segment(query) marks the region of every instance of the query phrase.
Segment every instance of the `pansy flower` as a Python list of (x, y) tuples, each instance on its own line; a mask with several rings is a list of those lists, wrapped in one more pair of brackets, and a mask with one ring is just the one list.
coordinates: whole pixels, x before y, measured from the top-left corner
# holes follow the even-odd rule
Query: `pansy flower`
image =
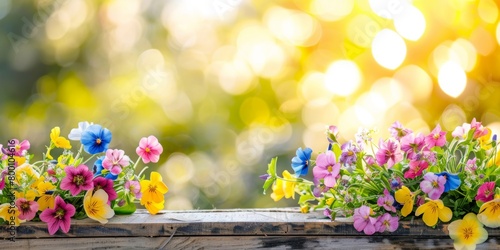
[(438, 219), (444, 222), (450, 221), (453, 215), (453, 214), (450, 208), (444, 206), (443, 202), (440, 200), (429, 200), (428, 202), (418, 207), (414, 214), (417, 216), (423, 214), (423, 220), (426, 225), (431, 227), (437, 224)]
[(55, 199), (55, 203), (54, 208), (49, 208), (44, 210), (40, 215), (40, 219), (48, 224), (48, 230), (50, 235), (54, 235), (57, 231), (60, 228), (64, 233), (68, 232), (70, 228), (71, 218), (75, 213), (75, 208), (72, 204), (66, 203), (59, 195)]
[(349, 142), (344, 143), (341, 147), (342, 152), (339, 161), (342, 163), (346, 165), (352, 165), (356, 163), (357, 159), (357, 153), (361, 150), (353, 144), (352, 141), (347, 141)]
[(487, 202), (493, 200), (495, 192), (494, 193), (495, 186), (495, 182), (491, 181), (493, 182), (486, 182), (481, 185), (478, 190), (475, 199), (477, 201)]
[(426, 160), (413, 160), (409, 162), (409, 166), (408, 170), (404, 173), (404, 177), (410, 179), (414, 179), (422, 175), (423, 171), (428, 168), (429, 164)]
[(77, 196), (81, 191), (88, 190), (93, 188), (92, 176), (93, 177), (92, 173), (89, 171), (87, 166), (82, 164), (77, 167), (69, 166), (64, 169), (66, 173), (66, 177), (63, 178), (60, 186), (62, 190), (69, 190), (72, 196)]
[(308, 171), (309, 163), (310, 157), (311, 159), (312, 150), (311, 148), (307, 148), (303, 149), (299, 147), (296, 151), (296, 156), (292, 158), (291, 166), (295, 172), (295, 176), (298, 177), (302, 175), (307, 175)]
[(446, 178), (444, 176), (440, 176), (436, 175), (433, 173), (429, 172), (424, 175), (424, 180), (420, 183), (420, 187), (423, 192), (427, 194), (429, 198), (434, 200), (439, 199), (441, 195), (444, 191), (444, 186), (446, 182)]
[(400, 139), (408, 134), (412, 133), (412, 130), (406, 128), (398, 121), (397, 121), (393, 123), (389, 129), (391, 136), (398, 140), (400, 140)]
[(275, 181), (272, 187), (273, 193), (272, 192), (271, 197), (274, 201), (278, 201), (280, 200), (284, 197), (288, 199), (289, 198), (293, 198), (295, 197), (295, 193), (296, 179), (293, 175), (286, 170), (284, 170), (282, 174), (283, 175), (283, 179), (280, 178)]
[(168, 192), (168, 187), (164, 184), (162, 180), (162, 176), (157, 172), (153, 171), (150, 175), (150, 180), (141, 180), (140, 182), (141, 190), (142, 194), (143, 194), (141, 199), (143, 199), (146, 201), (151, 201), (157, 203), (158, 203), (164, 200), (164, 194)]
[(108, 219), (114, 216), (114, 211), (108, 204), (109, 197), (107, 193), (103, 189), (99, 189), (95, 192), (92, 190), (88, 190), (84, 198), (84, 209), (88, 217), (94, 220), (98, 221), (102, 224), (108, 223)]
[(95, 192), (100, 189), (104, 190), (108, 196), (108, 202), (115, 200), (117, 198), (117, 194), (114, 188), (114, 184), (112, 180), (104, 178), (105, 177), (97, 177), (93, 179), (94, 192)]
[(116, 175), (120, 174), (122, 170), (122, 168), (128, 166), (130, 163), (130, 159), (125, 153), (123, 150), (113, 149), (107, 149), (105, 157), (102, 162), (102, 166), (110, 172), (111, 174)]
[(141, 199), (140, 202), (141, 206), (142, 205), (147, 209), (150, 214), (154, 215), (164, 208), (164, 200), (160, 202), (157, 203), (152, 201), (148, 201)]
[(396, 208), (393, 206), (394, 202), (395, 201), (393, 196), (391, 195), (387, 189), (384, 189), (384, 195), (379, 197), (376, 204), (384, 208), (385, 210), (393, 212), (396, 212)]
[(488, 237), (488, 232), (484, 229), (483, 225), (478, 219), (474, 213), (468, 213), (460, 220), (456, 220), (452, 222), (448, 225), (448, 229), (450, 238), (454, 240), (454, 245), (455, 249), (475, 249), (477, 244), (480, 244), (486, 241)]
[(17, 198), (15, 202), (19, 212), (19, 219), (28, 221), (32, 220), (35, 216), (37, 211), (38, 211), (39, 206), (37, 202), (33, 200), (28, 200), (24, 198)]
[(111, 132), (107, 129), (99, 125), (89, 125), (86, 130), (82, 132), (81, 137), (81, 143), (83, 144), (85, 152), (90, 154), (94, 154), (104, 152), (108, 149), (108, 146), (112, 138)]
[(444, 176), (446, 179), (446, 181), (444, 185), (444, 192), (446, 192), (451, 191), (456, 189), (461, 185), (461, 181), (459, 176), (457, 175), (459, 174), (454, 174), (446, 172), (443, 172), (435, 174), (439, 176)]
[(379, 148), (376, 154), (376, 160), (378, 164), (382, 166), (383, 165), (387, 163), (387, 168), (391, 168), (395, 164), (399, 162), (403, 159), (403, 155), (401, 151), (399, 142), (392, 139), (388, 139), (385, 143), (382, 139), (380, 139), (379, 144)]
[(432, 148), (436, 146), (439, 147), (441, 147), (445, 145), (446, 141), (446, 132), (441, 130), (441, 128), (439, 124), (431, 131), (431, 133), (425, 137), (425, 142), (428, 148)]
[(139, 181), (127, 180), (124, 186), (126, 193), (131, 195), (137, 199), (140, 199), (142, 196), (142, 194), (140, 190), (141, 189)]
[(363, 231), (366, 235), (370, 235), (374, 234), (377, 230), (376, 225), (377, 219), (370, 216), (374, 214), (372, 209), (369, 207), (364, 205), (360, 207), (355, 209), (354, 212), (353, 218), (354, 222), (353, 224), (355, 229), (359, 232)]
[(69, 132), (68, 138), (71, 140), (80, 141), (81, 139), (82, 133), (92, 124), (86, 121), (84, 122), (79, 122), (78, 124), (78, 128), (71, 129), (70, 134)]
[(396, 231), (399, 226), (399, 217), (395, 216), (392, 216), (388, 213), (384, 213), (384, 214), (380, 216), (375, 224), (375, 228), (379, 230), (377, 231), (381, 233), (385, 231), (392, 232)]
[(331, 151), (327, 151), (326, 153), (319, 154), (316, 160), (316, 165), (313, 169), (313, 174), (315, 179), (319, 180), (320, 179), (324, 179), (324, 185), (328, 187), (333, 187), (336, 185), (336, 181), (339, 177), (340, 169), (340, 164), (336, 160), (335, 154)]
[(406, 186), (402, 186), (402, 188), (396, 191), (395, 194), (395, 198), (397, 202), (403, 205), (401, 212), (402, 216), (406, 217), (408, 215), (412, 212), (414, 203), (414, 195)]
[(479, 221), (488, 227), (495, 228), (496, 228), (500, 227), (500, 197), (498, 196), (492, 200), (485, 203), (480, 207), (477, 217)]

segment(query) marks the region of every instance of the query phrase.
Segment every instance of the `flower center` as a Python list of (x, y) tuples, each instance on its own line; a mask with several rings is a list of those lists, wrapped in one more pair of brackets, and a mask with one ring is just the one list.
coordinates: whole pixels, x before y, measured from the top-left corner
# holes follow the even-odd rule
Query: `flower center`
[(332, 171), (332, 167), (330, 164), (327, 168), (327, 171), (331, 173)]
[(73, 182), (74, 183), (78, 185), (82, 185), (84, 182), (84, 177), (81, 175), (76, 175), (75, 177), (74, 175)]
[(156, 192), (156, 185), (149, 185), (148, 188), (149, 192)]
[(435, 133), (433, 136), (434, 139), (439, 139), (440, 136), (439, 133)]
[(100, 145), (102, 141), (100, 138), (97, 138), (96, 140), (96, 144)]
[(29, 202), (23, 202), (21, 205), (21, 210), (26, 211), (27, 209), (28, 211), (30, 207)]
[(435, 188), (439, 186), (437, 181), (432, 181), (432, 185), (434, 189)]
[(147, 153), (150, 153), (151, 149), (148, 147), (146, 147), (145, 150)]
[(464, 228), (463, 231), (463, 235), (466, 241), (467, 240), (471, 237), (472, 237), (473, 233), (473, 232), (472, 228), (466, 227), (468, 228)]
[(352, 156), (354, 154), (353, 151), (348, 151), (347, 154), (348, 156)]
[(63, 219), (65, 212), (63, 209), (59, 208), (55, 213), (55, 218), (58, 219)]

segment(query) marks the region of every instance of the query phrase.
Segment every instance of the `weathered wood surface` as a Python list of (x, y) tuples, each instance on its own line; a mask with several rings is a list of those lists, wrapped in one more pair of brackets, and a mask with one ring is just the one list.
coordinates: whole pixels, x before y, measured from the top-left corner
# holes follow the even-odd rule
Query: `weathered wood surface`
[[(322, 249), (433, 249), (453, 249), (453, 241), (449, 238), (446, 224), (438, 224), (436, 228), (427, 227), (419, 220), (401, 222), (398, 230), (393, 233), (378, 233), (372, 236), (367, 236), (356, 231), (347, 219), (339, 219), (332, 222), (318, 214), (302, 214), (296, 209), (251, 209), (246, 210), (204, 210), (182, 211), (166, 211), (162, 214), (150, 215), (141, 209), (132, 215), (124, 216), (117, 215), (104, 225), (90, 219), (73, 220), (69, 233), (58, 232), (54, 235), (49, 235), (46, 224), (41, 222), (31, 222), (22, 224), (17, 230), (16, 242), (4, 241), (0, 249), (52, 249), (56, 246), (62, 249), (108, 249), (115, 248), (138, 249), (157, 249), (163, 247), (167, 249), (200, 249), (204, 248), (231, 249), (251, 249), (260, 248), (283, 249), (311, 248)], [(500, 249), (500, 229), (487, 229), (490, 237), (486, 243), (478, 245), (477, 249)], [(0, 237), (6, 240), (9, 236), (8, 232), (2, 229)]]

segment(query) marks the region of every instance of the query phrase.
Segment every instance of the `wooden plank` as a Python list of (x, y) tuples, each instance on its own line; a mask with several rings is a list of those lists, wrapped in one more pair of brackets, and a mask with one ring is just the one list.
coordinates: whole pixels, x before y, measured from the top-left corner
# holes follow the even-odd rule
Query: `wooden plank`
[[(218, 236), (192, 237), (174, 236), (173, 238), (165, 237), (124, 237), (112, 238), (108, 237), (94, 238), (75, 238), (70, 240), (54, 239), (29, 239), (19, 240), (15, 242), (2, 242), (2, 249), (34, 249), (41, 250), (45, 249), (49, 250), (58, 249), (73, 249), (77, 250), (86, 249), (108, 249), (112, 248), (139, 249), (216, 249), (220, 250), (249, 249), (339, 249), (347, 250), (352, 249), (443, 249), (453, 249), (453, 242), (450, 238), (416, 239), (406, 236), (384, 237), (378, 236), (364, 237), (312, 236), (238, 236), (228, 237)], [(490, 237), (487, 242), (477, 245), (477, 249), (493, 249), (497, 250), (500, 242), (500, 238), (494, 238)]]
[[(283, 209), (269, 210), (258, 210), (204, 210), (182, 211), (169, 211), (156, 215), (150, 215), (143, 211), (127, 216), (115, 216), (108, 223), (104, 225), (90, 219), (78, 220), (73, 220), (70, 230), (67, 234), (59, 232), (52, 236), (48, 234), (47, 225), (42, 222), (35, 222), (23, 223), (17, 230), (17, 239), (68, 237), (168, 237), (174, 233), (178, 236), (232, 236), (249, 235), (256, 236), (301, 235), (320, 235), (357, 236), (364, 235), (355, 230), (351, 223), (342, 218), (332, 222), (317, 214), (302, 214), (296, 209)], [(439, 224), (434, 228), (427, 227), (419, 220), (413, 221), (402, 221), (397, 231), (393, 233), (385, 233), (376, 235), (396, 235), (420, 238), (448, 237), (447, 224)], [(492, 229), (487, 227), (490, 237), (500, 237), (500, 228)], [(4, 239), (9, 238), (7, 230), (1, 230), (0, 237)]]

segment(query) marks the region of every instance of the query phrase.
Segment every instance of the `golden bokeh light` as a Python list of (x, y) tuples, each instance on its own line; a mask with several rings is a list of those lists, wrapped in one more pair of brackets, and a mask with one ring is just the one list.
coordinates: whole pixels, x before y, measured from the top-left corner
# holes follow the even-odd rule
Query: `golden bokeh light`
[(491, 23), (495, 23), (498, 17), (498, 7), (494, 0), (480, 0), (478, 6), (478, 12), (479, 16), (484, 22)]
[(457, 97), (462, 94), (466, 86), (467, 81), (467, 77), (464, 71), (461, 66), (457, 62), (453, 61), (448, 61), (441, 66), (439, 70), (438, 79), (439, 85), (444, 92), (448, 95), (452, 97)]
[(339, 20), (343, 18), (351, 13), (354, 7), (355, 1), (353, 0), (313, 0), (310, 4), (310, 9), (312, 13), (316, 15), (321, 19), (325, 21), (335, 21)]
[(396, 71), (394, 75), (394, 79), (402, 85), (403, 89), (403, 94), (406, 100), (412, 102), (427, 102), (431, 96), (433, 88), (433, 82), (431, 78), (425, 70), (420, 67), (416, 65), (409, 65), (401, 68)]
[(372, 54), (376, 62), (381, 66), (385, 68), (393, 70), (399, 67), (403, 62), (406, 56), (407, 50), (406, 45), (403, 39), (395, 32), (389, 29), (383, 29), (377, 34), (373, 40), (372, 45)]
[(413, 6), (407, 6), (403, 11), (401, 15), (394, 17), (394, 25), (397, 32), (404, 38), (413, 41), (417, 41), (423, 34), (425, 30), (426, 26), (426, 22), (424, 17), (420, 10)]
[(333, 93), (340, 96), (346, 96), (351, 94), (356, 91), (361, 83), (362, 78), (361, 73), (358, 67), (354, 62), (347, 60), (340, 60), (332, 63), (328, 68), (325, 74), (325, 84), (327, 89)]

